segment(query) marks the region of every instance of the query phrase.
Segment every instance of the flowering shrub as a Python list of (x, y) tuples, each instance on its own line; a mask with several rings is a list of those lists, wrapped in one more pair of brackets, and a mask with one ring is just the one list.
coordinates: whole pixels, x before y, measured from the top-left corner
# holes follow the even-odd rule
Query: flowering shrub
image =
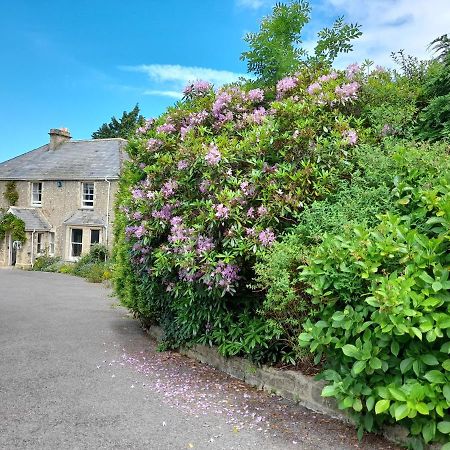
[[(352, 169), (352, 149), (359, 141), (359, 122), (353, 113), (356, 107), (361, 86), (354, 70), (350, 80), (344, 71), (314, 73), (306, 70), (277, 83), (277, 101), (266, 102), (263, 89), (244, 89), (237, 85), (224, 87), (215, 92), (207, 82), (196, 81), (185, 88), (185, 99), (161, 118), (147, 121), (129, 145), (130, 160), (123, 178), (119, 203), (117, 232), (122, 251), (131, 255), (130, 271), (147, 286), (152, 285), (159, 293), (166, 312), (175, 305), (186, 307), (201, 298), (213, 308), (233, 314), (256, 310), (261, 302), (250, 286), (254, 276), (253, 265), (262, 251), (272, 247), (284, 230), (296, 223), (304, 207), (334, 191), (342, 178), (350, 177)], [(182, 339), (206, 339), (213, 331), (210, 316), (206, 315), (193, 324), (198, 318), (187, 319), (183, 325), (192, 324)], [(139, 296), (139, 301), (129, 300), (128, 305), (144, 316), (153, 310), (151, 319), (159, 320), (162, 308), (142, 307), (142, 302), (154, 305), (154, 288)], [(131, 275), (119, 273), (118, 293), (127, 297), (127, 287), (121, 283)]]

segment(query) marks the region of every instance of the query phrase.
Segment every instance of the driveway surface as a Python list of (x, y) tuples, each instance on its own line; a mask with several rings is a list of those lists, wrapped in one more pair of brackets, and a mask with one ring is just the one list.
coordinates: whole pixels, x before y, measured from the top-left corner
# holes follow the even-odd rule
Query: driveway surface
[(129, 449), (281, 449), (393, 449), (397, 447), (372, 434), (359, 443), (353, 429), (281, 399), (258, 391), (211, 368), (172, 352), (157, 352), (154, 344), (141, 330), (138, 323), (121, 307), (105, 287), (88, 283), (82, 279), (66, 275), (2, 269), (0, 273), (0, 449), (38, 448), (43, 449), (101, 449), (106, 448)]

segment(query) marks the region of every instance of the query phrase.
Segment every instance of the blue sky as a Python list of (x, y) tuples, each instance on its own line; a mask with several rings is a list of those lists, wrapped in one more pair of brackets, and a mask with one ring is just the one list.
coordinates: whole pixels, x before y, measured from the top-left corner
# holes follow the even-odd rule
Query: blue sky
[[(267, 0), (164, 0), (129, 0), (77, 0), (39, 0), (0, 0), (0, 53), (2, 60), (0, 75), (0, 162), (47, 143), (49, 128), (68, 127), (74, 139), (86, 139), (103, 123), (128, 111), (138, 102), (145, 117), (157, 116), (176, 100), (187, 81), (199, 78), (214, 82), (216, 86), (233, 80), (246, 71), (245, 63), (239, 60), (240, 53), (246, 49), (242, 38), (247, 31), (257, 31), (260, 19), (269, 13), (274, 2)], [(339, 65), (370, 58), (381, 64), (390, 65), (389, 52), (404, 48), (408, 52), (422, 57), (426, 56), (426, 45), (437, 36), (450, 31), (446, 28), (450, 22), (449, 0), (313, 0), (312, 21), (305, 31), (305, 47), (312, 48), (315, 34), (321, 27), (330, 25), (338, 15), (344, 15), (348, 21), (361, 23), (364, 34), (357, 44), (354, 53), (341, 58)]]

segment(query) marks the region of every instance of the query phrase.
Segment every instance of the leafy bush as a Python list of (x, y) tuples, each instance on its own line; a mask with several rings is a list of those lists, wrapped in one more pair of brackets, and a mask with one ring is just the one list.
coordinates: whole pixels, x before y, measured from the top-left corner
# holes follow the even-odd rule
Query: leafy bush
[(19, 241), (23, 243), (27, 241), (26, 240), (25, 223), (21, 219), (10, 213), (5, 213), (0, 219), (0, 240), (4, 239), (7, 234), (11, 234), (13, 241)]
[(48, 270), (55, 266), (61, 261), (61, 259), (57, 257), (43, 256), (39, 256), (41, 257), (37, 257), (34, 263), (33, 268), (34, 271), (54, 271), (52, 270)]
[(90, 252), (84, 255), (76, 263), (63, 263), (60, 258), (56, 257), (42, 256), (37, 258), (32, 269), (38, 271), (57, 272), (79, 276), (85, 278), (90, 282), (99, 283), (111, 278), (111, 274), (109, 262), (107, 260), (108, 254), (108, 250), (103, 244), (96, 244), (91, 247)]
[[(295, 350), (296, 360), (305, 357), (305, 351), (298, 346), (297, 339), (305, 319), (314, 317), (321, 310), (312, 304), (310, 296), (306, 294), (299, 267), (305, 264), (307, 257), (323, 239), (327, 233), (339, 234), (345, 231), (349, 232), (356, 226), (376, 226), (379, 222), (378, 215), (385, 212), (404, 213), (405, 206), (397, 202), (401, 196), (399, 189), (410, 183), (421, 185), (428, 183), (443, 171), (449, 170), (450, 162), (444, 146), (426, 146), (403, 143), (386, 140), (385, 145), (378, 147), (363, 145), (354, 151), (354, 173), (351, 179), (342, 181), (338, 190), (323, 200), (317, 201), (306, 207), (298, 218), (298, 224), (283, 239), (262, 255), (255, 267), (257, 276), (257, 287), (263, 289), (265, 297), (259, 312), (262, 316), (277, 324), (282, 331), (282, 336), (290, 343), (290, 347)], [(406, 197), (401, 202), (406, 203)]]
[(316, 361), (326, 358), (326, 369), (321, 376), (330, 383), (324, 389), (322, 395), (337, 397), (340, 408), (352, 410), (357, 413), (361, 424), (360, 431), (369, 430), (386, 422), (401, 422), (406, 424), (413, 435), (422, 437), (425, 442), (443, 438), (450, 433), (450, 362), (449, 355), (450, 319), (449, 298), (450, 181), (448, 177), (425, 189), (404, 185), (399, 190), (399, 204), (404, 206), (403, 215), (388, 214), (380, 217), (381, 221), (375, 228), (359, 227), (342, 235), (326, 236), (323, 241), (311, 254), (299, 277), (319, 312), (320, 320), (307, 320), (299, 342), (316, 354)]
[[(215, 93), (207, 82), (197, 82), (187, 87), (185, 99), (158, 120), (148, 121), (128, 147), (131, 158), (122, 176), (116, 222), (115, 287), (124, 303), (147, 321), (161, 321), (163, 316), (171, 317), (166, 323), (175, 324), (180, 311), (189, 311), (173, 343), (202, 338), (209, 320), (206, 313), (193, 314), (193, 305), (209, 304), (212, 310), (239, 317), (238, 311), (255, 312), (261, 304), (261, 298), (250, 286), (254, 277), (253, 265), (262, 251), (272, 246), (279, 235), (298, 221), (304, 207), (336, 191), (354, 170), (355, 146), (358, 140), (357, 104), (360, 84), (371, 78), (361, 74), (359, 66), (352, 66), (346, 71), (311, 72), (306, 70), (277, 84), (277, 101), (267, 102), (262, 89), (244, 90), (237, 86), (224, 87)], [(376, 71), (370, 76), (379, 77), (381, 72)]]

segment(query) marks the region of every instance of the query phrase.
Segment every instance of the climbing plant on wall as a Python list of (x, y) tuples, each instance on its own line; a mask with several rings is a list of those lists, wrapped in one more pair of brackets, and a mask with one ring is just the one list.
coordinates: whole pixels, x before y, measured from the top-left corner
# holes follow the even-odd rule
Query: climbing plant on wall
[(17, 202), (19, 198), (19, 194), (17, 190), (16, 182), (14, 181), (8, 181), (6, 184), (6, 189), (4, 193), (3, 194), (9, 205), (12, 206), (16, 205)]
[(6, 234), (11, 234), (13, 241), (19, 241), (24, 242), (26, 241), (25, 224), (21, 219), (17, 217), (10, 213), (8, 213), (1, 218), (0, 219), (0, 240), (5, 238)]

